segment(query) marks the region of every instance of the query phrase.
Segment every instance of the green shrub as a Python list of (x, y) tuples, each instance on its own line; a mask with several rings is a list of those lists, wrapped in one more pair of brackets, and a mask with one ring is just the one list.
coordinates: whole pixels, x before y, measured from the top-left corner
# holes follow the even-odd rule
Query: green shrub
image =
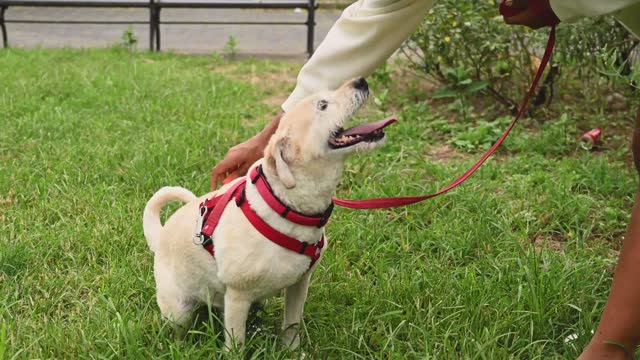
[[(455, 1), (451, 0), (441, 0), (434, 6), (420, 27), (403, 46), (402, 50), (409, 62), (412, 70), (441, 85), (446, 90), (455, 89), (456, 94), (468, 93), (482, 84), (481, 91), (492, 96), (503, 106), (514, 111), (531, 82), (536, 68), (536, 56), (541, 57), (545, 47), (548, 31), (532, 31), (520, 26), (506, 26), (498, 14), (496, 2), (492, 0)], [(562, 26), (558, 30), (558, 39), (553, 62), (560, 62), (560, 72), (564, 78), (584, 80), (592, 78), (595, 84), (602, 81), (599, 77), (599, 57), (595, 55), (606, 45), (617, 49), (613, 63), (625, 66), (620, 70), (628, 74), (632, 69), (627, 60), (639, 42), (612, 18), (585, 19), (575, 24)], [(588, 72), (591, 76), (582, 78)]]

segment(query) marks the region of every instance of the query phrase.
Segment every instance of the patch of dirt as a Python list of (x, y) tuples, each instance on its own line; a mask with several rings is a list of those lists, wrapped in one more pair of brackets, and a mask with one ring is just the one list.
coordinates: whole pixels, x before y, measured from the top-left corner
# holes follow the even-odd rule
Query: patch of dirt
[(15, 200), (15, 190), (10, 190), (7, 194), (3, 195), (0, 195), (0, 207), (8, 207), (12, 206)]
[(467, 158), (468, 156), (460, 152), (448, 144), (440, 144), (430, 147), (430, 148), (426, 155), (430, 160), (439, 161), (448, 161), (452, 159), (458, 159)]
[(238, 79), (238, 80), (247, 81), (253, 84), (259, 83), (266, 85), (270, 85), (282, 83), (295, 83), (297, 75), (297, 71), (290, 69), (284, 69), (281, 71), (272, 72), (266, 71), (257, 71), (255, 65), (247, 66), (243, 66), (240, 64), (230, 63), (228, 64), (213, 64), (206, 66), (209, 70)]
[(209, 69), (223, 75), (258, 86), (268, 95), (261, 101), (270, 107), (277, 108), (286, 100), (289, 94), (288, 88), (292, 87), (296, 82), (297, 72), (290, 69), (284, 69), (281, 71), (257, 71), (255, 66), (243, 67), (236, 64), (229, 64), (217, 65), (213, 64), (208, 66)]
[(281, 83), (296, 84), (297, 72), (285, 71), (287, 72), (269, 73), (263, 74), (266, 76), (266, 80), (272, 82), (277, 83)]
[(532, 244), (537, 254), (543, 249), (541, 248), (546, 248), (551, 250), (555, 252), (560, 252), (564, 250), (564, 245), (566, 241), (559, 236), (546, 236), (539, 234), (533, 239)]
[[(15, 202), (15, 190), (11, 189), (7, 194), (0, 195), (0, 209), (5, 208), (10, 208)], [(3, 211), (0, 214), (0, 223), (4, 223), (6, 221), (6, 217)], [(2, 280), (0, 277), (0, 281)]]
[(233, 64), (223, 65), (215, 64), (211, 64), (206, 67), (210, 70), (220, 74), (227, 75), (233, 73), (238, 67), (237, 65)]
[[(535, 251), (538, 253), (544, 248), (551, 250), (555, 252), (563, 252), (568, 239), (558, 234), (551, 235), (547, 234), (537, 234), (533, 240), (529, 240), (531, 245), (533, 245)], [(607, 256), (612, 259), (617, 259), (620, 253), (619, 249), (612, 248), (608, 250)], [(610, 272), (612, 275), (615, 269), (615, 264), (606, 270)], [(571, 238), (571, 234), (568, 234), (569, 239)]]
[(408, 89), (414, 91), (416, 97), (414, 100), (418, 101), (423, 100), (430, 100), (433, 92), (441, 88), (442, 86), (439, 81), (433, 78), (426, 77), (414, 71), (403, 68), (402, 65), (398, 65), (389, 63), (391, 71), (391, 86), (396, 93), (400, 94)]

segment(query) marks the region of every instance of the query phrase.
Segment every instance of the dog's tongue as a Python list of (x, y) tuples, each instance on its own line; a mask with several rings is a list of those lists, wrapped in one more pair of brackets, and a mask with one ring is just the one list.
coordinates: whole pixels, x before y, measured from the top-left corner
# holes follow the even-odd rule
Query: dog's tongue
[(362, 135), (366, 135), (375, 132), (376, 130), (380, 130), (397, 121), (397, 116), (392, 116), (387, 119), (372, 123), (364, 124), (356, 126), (352, 128), (346, 130), (339, 135), (347, 136)]

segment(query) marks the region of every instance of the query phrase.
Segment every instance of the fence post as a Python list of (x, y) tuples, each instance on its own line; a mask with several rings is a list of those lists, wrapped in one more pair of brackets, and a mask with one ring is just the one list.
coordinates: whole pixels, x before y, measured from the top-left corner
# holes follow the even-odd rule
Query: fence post
[(149, 0), (149, 47), (150, 51), (154, 51), (155, 28), (154, 24), (155, 18), (154, 14), (155, 10), (155, 0)]
[(315, 17), (315, 12), (317, 6), (315, 0), (309, 0), (309, 4), (307, 24), (307, 54), (310, 59), (314, 51), (314, 39)]
[(0, 27), (2, 31), (3, 47), (6, 48), (8, 47), (8, 38), (6, 26), (5, 21), (5, 11), (7, 10), (8, 6), (4, 5), (0, 7)]
[(155, 16), (155, 23), (156, 47), (156, 51), (160, 51), (161, 49), (161, 44), (160, 23), (160, 16), (161, 8), (158, 3), (156, 7)]

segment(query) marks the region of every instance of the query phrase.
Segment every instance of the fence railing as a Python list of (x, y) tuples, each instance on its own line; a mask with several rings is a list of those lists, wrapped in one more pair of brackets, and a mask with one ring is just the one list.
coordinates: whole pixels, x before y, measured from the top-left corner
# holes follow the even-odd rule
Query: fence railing
[[(9, 47), (8, 31), (6, 25), (12, 23), (37, 24), (149, 24), (149, 50), (154, 51), (161, 51), (161, 40), (160, 25), (225, 25), (229, 24), (246, 25), (305, 25), (307, 29), (306, 47), (308, 56), (312, 55), (314, 48), (315, 15), (318, 5), (315, 0), (188, 0), (184, 1), (174, 0), (161, 1), (156, 0), (37, 0), (0, 0), (0, 27), (4, 47)], [(161, 9), (294, 9), (297, 8), (307, 10), (307, 21), (161, 21)], [(134, 20), (130, 21), (116, 20), (97, 20), (21, 19), (6, 19), (6, 12), (11, 7), (46, 7), (69, 8), (146, 8), (149, 12), (149, 21)]]

